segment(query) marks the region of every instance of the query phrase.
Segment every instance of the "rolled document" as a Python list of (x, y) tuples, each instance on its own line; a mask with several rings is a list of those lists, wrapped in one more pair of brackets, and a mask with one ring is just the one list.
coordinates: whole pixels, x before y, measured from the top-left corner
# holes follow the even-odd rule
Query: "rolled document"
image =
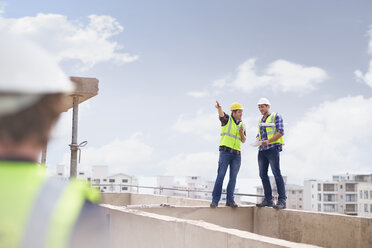
[(268, 127), (275, 126), (275, 123), (261, 123), (260, 125), (264, 127)]
[(262, 145), (262, 141), (257, 141), (259, 140), (255, 141), (254, 143), (250, 144), (251, 146), (256, 147), (261, 146)]

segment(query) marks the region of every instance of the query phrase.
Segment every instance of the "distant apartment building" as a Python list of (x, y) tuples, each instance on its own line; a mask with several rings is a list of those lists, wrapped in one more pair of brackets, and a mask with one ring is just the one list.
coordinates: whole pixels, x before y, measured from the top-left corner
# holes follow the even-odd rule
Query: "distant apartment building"
[[(93, 186), (98, 188), (101, 193), (114, 193), (137, 192), (138, 188), (130, 186), (132, 185), (138, 185), (137, 179), (131, 176), (121, 173), (115, 174), (108, 177), (108, 166), (95, 165), (91, 167), (91, 176), (89, 176), (87, 172), (79, 171), (76, 178), (89, 181)], [(66, 170), (64, 165), (57, 165), (56, 170), (58, 177), (68, 177), (66, 174)]]
[(372, 217), (372, 184), (370, 183), (359, 183), (358, 186), (358, 206), (359, 204), (358, 211), (358, 216), (367, 217)]
[[(306, 180), (304, 183), (304, 210), (320, 212), (333, 212), (350, 215), (357, 215), (366, 214), (370, 214), (372, 210), (370, 204), (371, 204), (369, 195), (369, 186), (372, 186), (372, 175), (345, 174), (333, 175), (332, 181), (310, 180)], [(365, 196), (364, 192), (368, 192), (367, 197)], [(358, 195), (358, 191), (364, 193)], [(358, 189), (363, 186), (363, 189)]]
[[(154, 194), (158, 194), (170, 196), (174, 196), (191, 198), (198, 199), (212, 200), (212, 193), (214, 185), (214, 181), (205, 181), (199, 176), (191, 176), (183, 177), (181, 181), (178, 177), (178, 181), (174, 176), (157, 176), (157, 187), (162, 188), (154, 190)], [(221, 202), (226, 202), (226, 188), (222, 188)], [(235, 201), (239, 203), (240, 201), (240, 196), (235, 196)], [(239, 192), (239, 188), (235, 188), (235, 193)]]
[[(289, 209), (296, 209), (303, 210), (304, 205), (303, 192), (304, 187), (300, 185), (291, 184), (287, 184), (287, 177), (283, 175), (283, 179), (285, 183), (285, 186), (287, 199), (286, 201), (288, 210)], [(275, 201), (277, 200), (278, 194), (274, 176), (270, 176), (270, 182), (272, 189), (273, 196)], [(262, 186), (257, 186), (256, 189), (257, 195), (264, 195), (264, 191)], [(264, 198), (262, 197), (257, 197), (257, 202), (261, 202)]]

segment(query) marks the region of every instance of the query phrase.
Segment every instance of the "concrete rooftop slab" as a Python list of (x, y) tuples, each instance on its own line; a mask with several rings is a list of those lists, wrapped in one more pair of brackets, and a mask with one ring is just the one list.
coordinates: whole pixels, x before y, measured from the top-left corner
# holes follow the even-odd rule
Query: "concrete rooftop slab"
[(63, 105), (63, 112), (65, 112), (69, 110), (69, 109), (73, 107), (73, 96), (79, 96), (79, 104), (97, 95), (99, 90), (99, 80), (95, 78), (79, 77), (70, 77), (71, 81), (76, 85), (76, 87), (75, 91), (65, 98)]

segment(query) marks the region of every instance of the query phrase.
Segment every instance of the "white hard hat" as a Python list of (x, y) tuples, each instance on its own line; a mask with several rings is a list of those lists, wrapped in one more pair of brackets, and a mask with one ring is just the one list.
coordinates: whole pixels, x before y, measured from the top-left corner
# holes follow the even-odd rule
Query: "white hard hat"
[(264, 105), (262, 104), (269, 105), (270, 105), (270, 101), (266, 98), (260, 98), (257, 104), (260, 105)]
[(41, 98), (43, 94), (58, 93), (67, 93), (74, 91), (74, 85), (58, 66), (58, 61), (41, 48), (19, 36), (14, 35), (7, 32), (1, 31), (0, 36), (0, 115), (3, 115), (17, 112), (31, 105)]

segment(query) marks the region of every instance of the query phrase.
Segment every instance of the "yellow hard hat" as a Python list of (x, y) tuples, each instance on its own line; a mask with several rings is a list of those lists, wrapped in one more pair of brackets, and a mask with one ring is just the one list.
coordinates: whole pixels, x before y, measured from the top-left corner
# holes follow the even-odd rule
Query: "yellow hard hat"
[(231, 105), (230, 109), (231, 111), (236, 110), (243, 110), (243, 109), (242, 105), (238, 102), (235, 102)]

